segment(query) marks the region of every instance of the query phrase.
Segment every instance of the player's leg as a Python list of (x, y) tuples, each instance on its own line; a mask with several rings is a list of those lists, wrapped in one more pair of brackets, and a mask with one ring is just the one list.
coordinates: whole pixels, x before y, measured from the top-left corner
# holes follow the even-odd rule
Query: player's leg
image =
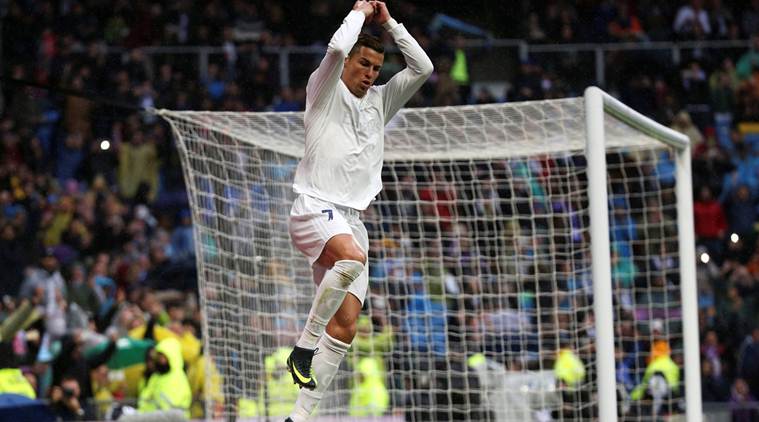
[(287, 363), (294, 380), (299, 386), (311, 389), (315, 388), (318, 381), (311, 376), (311, 362), (319, 339), (323, 334), (327, 324), (343, 302), (350, 285), (364, 270), (366, 255), (353, 236), (353, 230), (343, 214), (330, 203), (302, 195), (295, 201), (290, 217), (290, 235), (296, 247), (308, 257), (314, 270), (326, 270), (320, 280), (316, 279), (317, 273), (314, 273), (318, 288), (304, 329)]
[(355, 336), (357, 329), (357, 322), (363, 304), (352, 294), (347, 294), (341, 306), (329, 322), (326, 328), (326, 333), (331, 337), (344, 343), (351, 344)]
[(296, 345), (306, 349), (313, 349), (321, 336), (324, 332), (326, 325), (341, 305), (352, 282), (363, 272), (366, 258), (364, 253), (350, 234), (338, 234), (327, 242), (323, 251), (316, 263), (323, 268), (328, 268), (318, 286), (317, 290), (306, 325)]
[[(339, 310), (330, 321), (325, 331), (333, 338), (348, 344), (351, 344), (356, 332), (358, 318), (368, 291), (369, 279), (369, 274), (368, 263), (365, 258), (363, 270), (353, 281), (348, 288), (348, 295)], [(364, 224), (358, 219), (358, 215), (348, 218), (348, 223), (351, 227), (354, 242), (361, 252), (368, 253), (369, 245), (368, 234)]]
[(311, 362), (319, 340), (322, 336), (330, 319), (334, 316), (343, 302), (350, 286), (357, 277), (364, 271), (365, 255), (351, 235), (347, 234), (338, 234), (330, 239), (326, 244), (323, 251), (316, 264), (322, 268), (328, 268), (319, 284), (305, 327), (288, 361), (288, 366), (293, 375), (294, 381), (303, 387), (311, 389), (315, 388), (319, 378), (311, 376)]
[(342, 361), (347, 353), (356, 331), (356, 325), (362, 306), (361, 301), (351, 293), (346, 296), (342, 304), (327, 326), (326, 332), (317, 343), (318, 354), (313, 358), (313, 374), (319, 381), (315, 390), (301, 389), (290, 419), (294, 422), (306, 421), (325, 394), (337, 372)]
[[(356, 332), (357, 323), (368, 289), (368, 265), (364, 265), (364, 269), (348, 288), (348, 293), (339, 309), (328, 323), (325, 334), (321, 337), (317, 345), (319, 352), (313, 359), (313, 371), (315, 376), (319, 381), (315, 390), (301, 389), (290, 420), (296, 422), (306, 420), (321, 400), (338, 371), (340, 364), (347, 352)], [(367, 230), (357, 216), (349, 217), (347, 221), (350, 226), (353, 238), (362, 251), (368, 251), (369, 246)], [(316, 284), (321, 284), (320, 274), (326, 274), (325, 268), (316, 262), (313, 267)]]

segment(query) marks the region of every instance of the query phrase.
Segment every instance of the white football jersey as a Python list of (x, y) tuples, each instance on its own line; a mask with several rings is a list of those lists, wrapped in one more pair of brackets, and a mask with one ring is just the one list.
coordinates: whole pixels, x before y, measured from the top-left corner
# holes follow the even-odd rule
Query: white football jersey
[(381, 174), (384, 150), (384, 126), (424, 83), (433, 70), (432, 62), (402, 24), (397, 24), (392, 20), (387, 26), (405, 59), (407, 67), (393, 76), (385, 85), (371, 87), (361, 99), (352, 94), (341, 79), (344, 61), (357, 39), (365, 19), (364, 13), (357, 11), (351, 11), (331, 39), (325, 56), (318, 67), (311, 75), (308, 82), (304, 122), (305, 130), (305, 154), (298, 166), (293, 187), (296, 193), (309, 195), (332, 203), (364, 211), (382, 188)]

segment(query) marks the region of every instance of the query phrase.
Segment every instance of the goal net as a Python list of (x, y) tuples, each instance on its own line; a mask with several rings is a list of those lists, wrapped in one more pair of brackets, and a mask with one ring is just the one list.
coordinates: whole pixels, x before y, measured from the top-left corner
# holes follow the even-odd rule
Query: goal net
[[(683, 195), (678, 189), (678, 158), (677, 136), (635, 116), (599, 91), (596, 120), (588, 119), (587, 97), (535, 102), (402, 110), (386, 127), (383, 190), (362, 216), (370, 236), (370, 287), (354, 345), (319, 408), (316, 420), (461, 421), (597, 420), (605, 405), (625, 420), (653, 420), (685, 413), (686, 391), (682, 374), (676, 384), (652, 381), (644, 376), (650, 361), (669, 356), (682, 372), (687, 340), (680, 290), (693, 284), (682, 242)], [(159, 114), (171, 124), (182, 160), (194, 220), (205, 352), (222, 378), (224, 404), (206, 403), (207, 417), (246, 420), (282, 420), (290, 411), (298, 392), (285, 368), (285, 359), (302, 328), (315, 291), (307, 260), (291, 246), (286, 222), (294, 196), (291, 187), (296, 166), (305, 146), (302, 113), (227, 113), (160, 110)], [(591, 133), (604, 149), (594, 155), (585, 147)], [(591, 216), (591, 204), (595, 196), (608, 220)], [(593, 233), (594, 224), (609, 237), (603, 254), (604, 237)], [(593, 173), (591, 162), (606, 161), (600, 173)]]

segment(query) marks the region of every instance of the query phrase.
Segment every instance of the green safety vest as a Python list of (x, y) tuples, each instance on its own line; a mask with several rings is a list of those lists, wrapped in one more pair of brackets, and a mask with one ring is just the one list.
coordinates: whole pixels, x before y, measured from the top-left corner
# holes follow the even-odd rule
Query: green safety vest
[[(265, 357), (264, 362), (266, 381), (265, 391), (260, 391), (257, 398), (239, 398), (238, 403), (239, 412), (241, 417), (254, 417), (265, 416), (284, 417), (290, 414), (298, 397), (300, 389), (293, 382), (291, 376), (288, 372), (286, 362), (292, 349), (286, 347), (282, 347)], [(268, 395), (266, 400), (264, 394)]]
[(487, 360), (484, 354), (480, 353), (475, 353), (467, 359), (467, 363), (469, 367), (476, 368), (486, 364)]
[(469, 78), (467, 62), (466, 56), (464, 51), (460, 49), (456, 49), (454, 56), (454, 61), (451, 68), (450, 75), (453, 81), (461, 85), (469, 85)]
[(384, 380), (385, 374), (379, 359), (372, 357), (366, 357), (359, 360), (358, 369), (363, 378), (361, 382), (354, 386), (351, 396), (350, 403), (350, 415), (354, 417), (381, 416), (387, 411), (390, 401), (390, 397)]
[(645, 370), (644, 376), (641, 382), (632, 392), (630, 396), (632, 400), (638, 400), (642, 399), (652, 376), (657, 373), (663, 374), (664, 378), (671, 389), (676, 392), (679, 387), (680, 373), (680, 369), (670, 356), (666, 355), (665, 356), (661, 356), (650, 363)]
[(177, 409), (183, 411), (186, 417), (190, 417), (190, 408), (192, 400), (192, 395), (188, 379), (185, 373), (180, 341), (174, 338), (167, 338), (158, 343), (155, 350), (163, 354), (168, 358), (170, 370), (167, 374), (153, 373), (139, 394), (138, 405), (138, 412), (143, 413), (164, 410)]
[(574, 386), (585, 379), (585, 367), (581, 360), (571, 350), (565, 349), (560, 350), (560, 351), (554, 366), (554, 371), (557, 378), (565, 382), (569, 386)]
[(32, 399), (36, 399), (36, 394), (29, 381), (25, 378), (20, 369), (16, 368), (6, 368), (4, 369), (0, 369), (0, 394), (5, 393), (15, 394), (25, 396)]

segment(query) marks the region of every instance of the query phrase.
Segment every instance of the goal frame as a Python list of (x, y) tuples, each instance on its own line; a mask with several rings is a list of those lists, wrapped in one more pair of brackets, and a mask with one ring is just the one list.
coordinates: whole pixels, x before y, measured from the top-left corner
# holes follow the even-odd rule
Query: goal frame
[[(685, 378), (686, 421), (700, 422), (702, 418), (696, 272), (696, 262), (692, 191), (691, 150), (689, 139), (684, 135), (660, 124), (632, 109), (597, 87), (588, 87), (583, 96), (585, 140), (585, 153), (587, 161), (589, 228), (591, 241), (593, 304), (596, 352), (598, 420), (614, 422), (618, 419), (617, 411), (613, 293), (609, 231), (608, 180), (606, 158), (608, 145), (604, 120), (609, 116), (654, 139), (671, 148), (675, 156), (675, 189), (676, 199), (680, 282)], [(298, 157), (301, 152), (282, 145), (275, 138), (282, 134), (274, 129), (269, 150), (282, 154)], [(235, 128), (227, 128), (217, 122), (203, 122), (206, 128), (233, 136), (239, 135)], [(180, 132), (169, 117), (176, 117), (171, 110), (155, 110), (154, 112), (169, 122), (175, 135)], [(416, 159), (426, 159), (425, 151), (415, 152)], [(186, 180), (190, 184), (190, 175), (183, 162), (183, 169)], [(284, 118), (294, 118), (299, 113), (283, 113)], [(206, 316), (204, 314), (204, 336), (208, 336)], [(202, 254), (200, 242), (196, 241), (196, 253)], [(392, 161), (394, 157), (386, 155), (386, 161)], [(483, 155), (489, 156), (486, 150)]]
[(691, 148), (689, 138), (683, 134), (666, 127), (632, 109), (597, 87), (588, 87), (584, 93), (586, 139), (593, 287), (597, 358), (598, 414), (599, 420), (612, 422), (617, 420), (617, 406), (614, 352), (614, 320), (609, 229), (605, 131), (604, 118), (608, 114), (656, 139), (674, 149), (676, 155), (675, 162), (676, 196), (681, 303), (682, 311), (684, 350), (685, 381), (686, 389), (686, 417), (688, 422), (700, 422), (702, 417), (696, 272), (695, 242), (693, 214), (691, 159)]

